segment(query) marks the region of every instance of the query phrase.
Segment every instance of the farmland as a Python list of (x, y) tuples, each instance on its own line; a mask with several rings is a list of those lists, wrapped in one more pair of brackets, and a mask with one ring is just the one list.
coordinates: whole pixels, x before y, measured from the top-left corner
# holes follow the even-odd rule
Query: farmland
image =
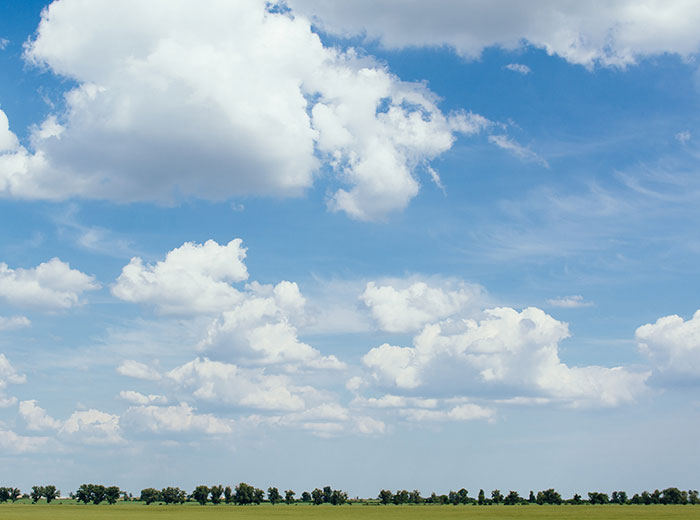
[(169, 520), (235, 518), (255, 520), (282, 519), (397, 520), (443, 520), (470, 518), (489, 520), (526, 519), (599, 519), (604, 520), (633, 519), (676, 520), (700, 517), (700, 506), (682, 506), (660, 505), (653, 506), (615, 505), (593, 506), (549, 506), (545, 505), (476, 507), (468, 505), (464, 506), (387, 506), (354, 504), (340, 507), (301, 505), (224, 506), (201, 505), (190, 503), (183, 505), (145, 505), (139, 502), (119, 503), (113, 506), (105, 505), (98, 506), (77, 504), (73, 501), (57, 501), (51, 504), (37, 504), (21, 503), (0, 505), (0, 519), (24, 520), (99, 519), (165, 519)]

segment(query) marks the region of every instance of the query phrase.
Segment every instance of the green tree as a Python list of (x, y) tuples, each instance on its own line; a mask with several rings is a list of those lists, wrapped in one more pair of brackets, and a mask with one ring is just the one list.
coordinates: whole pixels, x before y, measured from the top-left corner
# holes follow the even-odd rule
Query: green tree
[(21, 490), (18, 488), (14, 488), (10, 487), (9, 490), (10, 495), (10, 499), (13, 503), (21, 497)]
[(558, 505), (562, 503), (561, 495), (553, 489), (551, 488), (546, 490), (538, 492), (537, 495), (536, 502), (541, 505), (542, 504), (547, 504)]
[(243, 482), (241, 482), (236, 486), (235, 491), (235, 502), (240, 505), (247, 505), (253, 503), (254, 499), (254, 488), (251, 486)]
[(102, 502), (106, 499), (106, 489), (104, 485), (99, 485), (89, 484), (90, 494), (90, 499), (96, 506)]
[(419, 490), (413, 490), (409, 495), (409, 502), (415, 504), (420, 504), (424, 502), (423, 496), (422, 498)]
[(230, 486), (226, 486), (224, 490), (224, 500), (226, 504), (229, 504), (235, 501), (235, 497), (232, 490)]
[(159, 490), (152, 488), (148, 488), (141, 490), (140, 500), (146, 503), (146, 505), (150, 505), (152, 503), (157, 502), (162, 500), (161, 492)]
[(258, 488), (254, 488), (253, 495), (253, 502), (257, 505), (261, 504), (264, 500), (264, 492), (263, 490)]
[(610, 502), (612, 503), (621, 504), (619, 505), (627, 504), (628, 500), (627, 493), (624, 491), (613, 491), (612, 494)]
[(32, 492), (28, 495), (30, 496), (32, 500), (32, 504), (36, 504), (44, 495), (44, 486), (32, 486)]
[(409, 498), (409, 494), (407, 490), (397, 490), (397, 492), (393, 495), (392, 500), (394, 504), (398, 505), (407, 503)]
[(580, 494), (574, 494), (574, 495), (571, 502), (572, 504), (577, 505), (583, 504), (582, 498)]
[(162, 501), (166, 504), (180, 504), (185, 502), (186, 497), (186, 493), (178, 487), (166, 487), (161, 490), (161, 495)]
[(491, 499), (494, 504), (498, 504), (502, 502), (503, 502), (503, 496), (500, 490), (496, 489), (492, 491), (491, 495)]
[(192, 493), (192, 498), (196, 501), (202, 505), (204, 505), (208, 502), (209, 488), (204, 485), (198, 485)]
[(531, 503), (536, 503), (536, 498), (534, 492), (531, 490), (529, 493), (528, 502)]
[(386, 505), (387, 505), (392, 502), (392, 492), (389, 490), (381, 490), (379, 493), (378, 498), (381, 504)]
[(483, 489), (480, 489), (478, 496), (477, 503), (480, 505), (484, 505), (485, 503), (485, 493)]
[(0, 487), (0, 503), (4, 503), (8, 501), (10, 497), (9, 488), (5, 487)]
[(588, 492), (589, 503), (593, 505), (600, 504), (605, 504), (609, 503), (609, 498), (607, 494), (599, 492)]
[(116, 486), (110, 486), (105, 489), (105, 497), (107, 501), (110, 505), (114, 505), (119, 498), (121, 493), (120, 487)]
[(334, 490), (331, 492), (330, 503), (333, 505), (342, 505), (346, 503), (348, 498), (348, 494), (340, 490)]
[(285, 503), (288, 505), (293, 504), (295, 501), (295, 492), (292, 490), (286, 490), (285, 493)]
[(697, 490), (689, 490), (688, 493), (688, 503), (692, 505), (695, 505), (700, 504), (700, 498)]
[(91, 500), (91, 492), (92, 484), (82, 484), (75, 493), (75, 497), (78, 502), (82, 502), (87, 505)]
[(312, 497), (310, 493), (307, 491), (303, 491), (301, 495), (301, 501), (304, 502), (310, 502), (312, 501)]
[(505, 497), (503, 501), (505, 505), (516, 505), (520, 503), (521, 499), (517, 491), (515, 491), (511, 490), (507, 496)]
[(684, 500), (683, 493), (678, 488), (672, 487), (663, 490), (662, 495), (660, 501), (663, 504), (685, 504), (687, 501), (687, 494)]
[(314, 505), (321, 505), (324, 501), (324, 497), (323, 492), (320, 488), (316, 488), (311, 492), (312, 500)]
[(277, 487), (269, 487), (267, 491), (268, 497), (269, 502), (273, 505), (274, 505), (281, 501), (281, 496)]
[(222, 496), (225, 491), (223, 485), (213, 485), (210, 489), (211, 498), (211, 502), (215, 505), (220, 504), (222, 500)]

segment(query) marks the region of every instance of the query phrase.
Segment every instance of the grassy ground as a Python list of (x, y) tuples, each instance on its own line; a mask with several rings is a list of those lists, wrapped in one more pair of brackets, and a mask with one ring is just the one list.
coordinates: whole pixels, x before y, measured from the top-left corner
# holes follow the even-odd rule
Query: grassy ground
[(587, 519), (602, 520), (635, 519), (674, 520), (700, 518), (700, 506), (621, 506), (617, 505), (599, 506), (500, 506), (493, 507), (461, 506), (364, 506), (358, 504), (340, 507), (299, 505), (293, 506), (280, 505), (246, 506), (201, 506), (197, 504), (187, 504), (179, 506), (152, 505), (146, 506), (141, 503), (120, 503), (113, 506), (78, 505), (73, 502), (48, 504), (0, 504), (0, 519), (5, 520), (65, 520), (74, 519), (187, 520), (228, 518), (232, 517), (251, 520), (298, 519), (379, 520), (445, 520), (471, 518), (487, 520), (528, 519)]

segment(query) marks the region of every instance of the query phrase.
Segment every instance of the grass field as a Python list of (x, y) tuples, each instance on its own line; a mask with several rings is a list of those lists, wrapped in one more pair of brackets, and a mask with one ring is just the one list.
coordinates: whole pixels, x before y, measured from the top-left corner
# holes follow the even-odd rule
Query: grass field
[(357, 504), (343, 507), (302, 505), (292, 506), (281, 505), (245, 506), (201, 506), (194, 504), (175, 506), (154, 505), (146, 506), (141, 503), (123, 503), (115, 505), (86, 506), (73, 503), (31, 504), (0, 504), (0, 519), (36, 520), (63, 519), (141, 519), (170, 520), (236, 518), (255, 520), (280, 519), (397, 520), (401, 519), (420, 520), (443, 520), (470, 518), (489, 520), (512, 519), (634, 519), (675, 520), (700, 518), (700, 506), (621, 506), (617, 505), (597, 506), (497, 506), (493, 507), (461, 506), (365, 506)]

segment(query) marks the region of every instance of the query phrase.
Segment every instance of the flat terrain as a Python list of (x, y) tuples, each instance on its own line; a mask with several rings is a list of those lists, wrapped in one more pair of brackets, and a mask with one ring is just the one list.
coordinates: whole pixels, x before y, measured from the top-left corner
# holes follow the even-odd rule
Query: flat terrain
[(356, 505), (342, 507), (298, 505), (292, 506), (281, 505), (243, 506), (201, 506), (197, 504), (187, 504), (179, 506), (152, 505), (148, 506), (138, 503), (122, 503), (112, 506), (77, 505), (73, 503), (31, 504), (0, 504), (0, 519), (36, 520), (71, 519), (171, 519), (176, 520), (234, 518), (262, 520), (273, 519), (300, 519), (381, 520), (405, 519), (418, 520), (473, 518), (488, 520), (513, 519), (648, 519), (661, 520), (700, 519), (700, 506), (621, 506), (617, 505), (595, 506), (452, 506), (398, 506)]

